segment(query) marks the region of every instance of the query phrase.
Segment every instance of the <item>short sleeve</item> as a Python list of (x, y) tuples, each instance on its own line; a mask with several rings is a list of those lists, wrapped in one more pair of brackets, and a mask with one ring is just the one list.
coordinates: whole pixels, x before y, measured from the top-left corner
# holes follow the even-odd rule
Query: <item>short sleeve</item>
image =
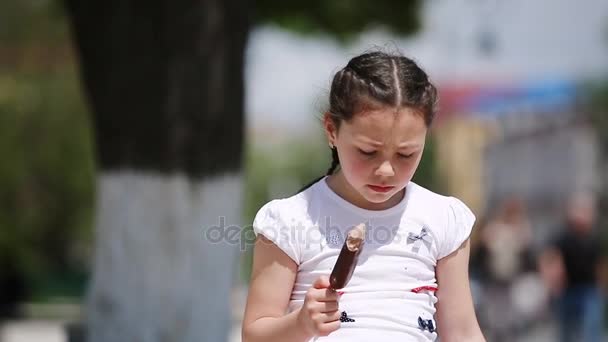
[(285, 213), (281, 214), (281, 209), (279, 200), (274, 200), (263, 206), (256, 214), (253, 224), (253, 230), (256, 235), (261, 234), (276, 245), (278, 247), (299, 265), (300, 263), (300, 255), (296, 239), (297, 234), (286, 224), (287, 220), (284, 219)]
[(463, 202), (458, 199), (453, 197), (448, 197), (447, 221), (443, 243), (441, 245), (439, 256), (440, 259), (449, 255), (455, 251), (470, 237), (475, 220), (475, 216), (472, 212)]

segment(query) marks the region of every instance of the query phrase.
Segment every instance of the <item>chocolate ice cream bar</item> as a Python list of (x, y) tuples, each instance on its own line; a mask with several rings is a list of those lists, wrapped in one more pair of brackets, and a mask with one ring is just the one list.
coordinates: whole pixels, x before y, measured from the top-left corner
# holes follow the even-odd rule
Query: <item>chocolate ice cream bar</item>
[(335, 290), (344, 288), (350, 279), (357, 264), (358, 257), (363, 247), (366, 229), (366, 227), (364, 223), (358, 225), (349, 232), (330, 276), (330, 287)]

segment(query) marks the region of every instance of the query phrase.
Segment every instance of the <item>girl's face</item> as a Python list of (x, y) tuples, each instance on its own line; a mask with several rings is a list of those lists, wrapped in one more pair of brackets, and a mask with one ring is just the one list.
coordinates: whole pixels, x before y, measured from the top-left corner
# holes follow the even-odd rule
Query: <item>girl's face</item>
[(347, 182), (360, 200), (365, 203), (358, 203), (365, 206), (367, 201), (376, 204), (386, 202), (401, 191), (411, 180), (420, 161), (424, 147), (427, 130), (424, 120), (423, 115), (410, 108), (402, 108), (397, 110), (393, 108), (383, 108), (355, 114), (350, 122), (342, 121), (338, 131), (328, 115), (325, 116), (325, 127), (330, 145), (336, 146), (340, 160), (341, 171)]

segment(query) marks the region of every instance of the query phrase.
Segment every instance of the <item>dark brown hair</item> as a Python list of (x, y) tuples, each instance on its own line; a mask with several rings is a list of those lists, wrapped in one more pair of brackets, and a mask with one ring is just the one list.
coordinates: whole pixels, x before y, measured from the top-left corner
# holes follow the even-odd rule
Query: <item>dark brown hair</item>
[[(427, 74), (411, 59), (399, 54), (391, 54), (379, 51), (375, 51), (362, 54), (351, 59), (348, 64), (334, 75), (329, 96), (329, 107), (327, 112), (337, 129), (343, 121), (350, 121), (354, 115), (370, 109), (386, 107), (403, 108), (412, 108), (424, 118), (425, 124), (429, 127), (434, 119), (438, 97), (436, 86), (431, 83)], [(325, 175), (331, 175), (340, 163), (337, 149), (332, 147), (332, 163)], [(310, 186), (319, 180), (315, 180)]]

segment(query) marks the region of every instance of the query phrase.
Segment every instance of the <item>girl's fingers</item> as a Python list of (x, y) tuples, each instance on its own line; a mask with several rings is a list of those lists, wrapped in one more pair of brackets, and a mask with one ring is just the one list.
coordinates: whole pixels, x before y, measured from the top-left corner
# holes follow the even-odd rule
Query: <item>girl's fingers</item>
[(311, 289), (311, 294), (313, 298), (317, 301), (321, 302), (334, 301), (338, 301), (340, 297), (340, 293), (337, 292), (331, 289)]
[(340, 294), (337, 292), (333, 290), (329, 289), (317, 289), (319, 290), (315, 290), (315, 294), (314, 295), (318, 302), (336, 302), (341, 299), (340, 298)]
[(339, 308), (339, 306), (338, 302), (334, 301), (329, 301), (325, 302), (322, 302), (320, 312), (325, 313), (331, 313), (337, 311)]
[(336, 311), (327, 312), (323, 314), (324, 316), (324, 321), (325, 323), (329, 323), (337, 321), (339, 322), (341, 314), (339, 310), (334, 310)]

